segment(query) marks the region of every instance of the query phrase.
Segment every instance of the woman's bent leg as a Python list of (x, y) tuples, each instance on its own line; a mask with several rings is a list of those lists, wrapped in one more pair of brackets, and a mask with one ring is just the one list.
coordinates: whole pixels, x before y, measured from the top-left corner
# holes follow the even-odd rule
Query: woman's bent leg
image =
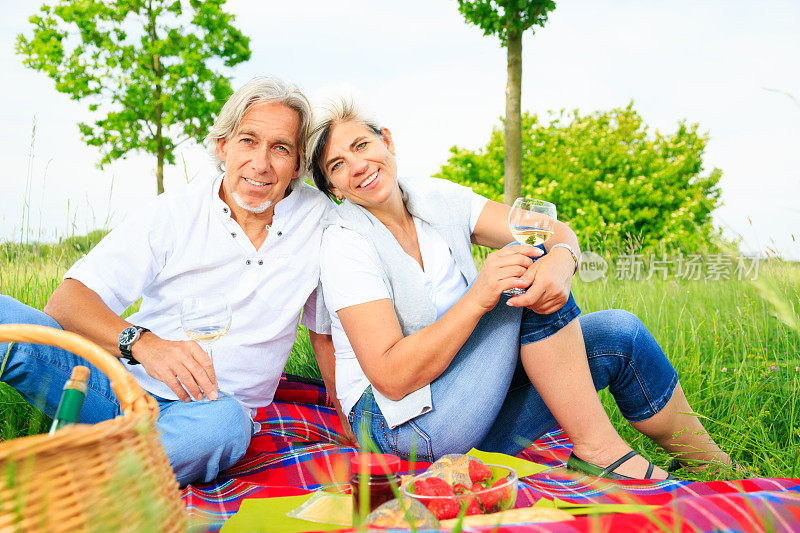
[[(701, 455), (685, 456), (686, 460), (715, 460), (726, 463), (727, 456), (721, 453), (705, 431), (696, 416), (692, 415), (679, 384), (677, 375), (663, 351), (648, 330), (635, 315), (625, 311), (609, 310), (580, 316), (580, 325), (593, 386), (597, 390), (609, 387), (623, 415), (639, 430), (673, 454), (687, 453), (690, 449)], [(556, 420), (535, 388), (521, 384), (511, 390), (492, 429), (480, 449), (515, 454), (556, 424)], [(562, 372), (559, 384), (568, 375)], [(600, 419), (607, 419), (604, 412)]]
[(521, 310), (507, 306), (505, 302), (508, 297), (503, 296), (493, 310), (485, 314), (444, 373), (431, 383), (433, 410), (395, 428), (389, 428), (368, 390), (350, 413), (350, 421), (357, 439), (361, 442), (365, 431), (381, 450), (407, 457), (415, 454), (420, 460), (431, 460), (449, 453), (463, 453), (480, 443), (489, 430), (505, 399), (518, 359)]
[[(556, 333), (543, 339), (531, 338), (526, 339), (524, 333), (526, 329), (523, 324), (523, 344), (527, 340), (535, 341), (523, 345), (521, 352), (522, 362), (532, 383), (556, 419), (572, 441), (574, 454), (585, 461), (605, 468), (632, 450), (615, 430), (596, 393), (597, 385), (594, 381), (587, 358), (588, 352), (580, 322), (574, 320)], [(645, 477), (666, 478), (666, 472), (657, 468), (650, 476), (646, 476), (650, 465), (642, 456), (634, 456), (617, 467), (614, 472), (625, 476), (637, 478)], [(601, 340), (610, 335), (617, 335), (612, 327), (594, 336)], [(606, 314), (606, 322), (613, 321), (614, 314)], [(625, 337), (625, 332), (620, 332), (621, 336)]]
[(633, 427), (654, 441), (685, 464), (690, 465), (700, 463), (730, 464), (730, 459), (716, 444), (693, 411), (678, 381), (678, 377), (663, 351), (649, 331), (635, 315), (625, 311), (613, 310), (586, 315), (589, 339), (586, 343), (593, 345), (588, 357), (604, 358), (603, 368), (619, 377), (604, 376), (601, 381), (609, 381), (609, 387), (623, 414)]

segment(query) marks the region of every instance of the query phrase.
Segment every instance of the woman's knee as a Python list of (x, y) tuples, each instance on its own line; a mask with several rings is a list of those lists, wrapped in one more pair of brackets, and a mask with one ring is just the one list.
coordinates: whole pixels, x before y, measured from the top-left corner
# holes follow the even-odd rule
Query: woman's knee
[(634, 354), (636, 344), (641, 335), (651, 335), (637, 315), (625, 310), (613, 309), (590, 313), (580, 317), (580, 324), (583, 332), (587, 353), (591, 358), (592, 352), (607, 352), (612, 351), (632, 355)]
[(635, 314), (624, 310), (608, 310), (589, 314), (580, 319), (593, 378), (598, 389), (608, 385), (625, 417), (633, 421), (643, 420), (659, 411), (670, 397), (677, 382), (677, 374), (661, 347), (647, 328)]

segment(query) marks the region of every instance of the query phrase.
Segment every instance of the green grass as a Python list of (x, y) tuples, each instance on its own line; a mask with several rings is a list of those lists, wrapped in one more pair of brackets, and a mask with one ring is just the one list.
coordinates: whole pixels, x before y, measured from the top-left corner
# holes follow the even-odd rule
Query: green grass
[[(591, 283), (576, 281), (572, 290), (584, 313), (611, 308), (626, 309), (638, 315), (656, 337), (678, 371), (682, 385), (692, 406), (704, 419), (704, 423), (717, 442), (738, 461), (749, 466), (754, 475), (769, 477), (800, 477), (800, 397), (797, 393), (800, 388), (800, 336), (794, 328), (800, 308), (800, 266), (774, 261), (761, 265), (759, 283), (732, 280), (720, 281), (619, 281), (611, 278)], [(102, 233), (97, 232), (85, 237), (72, 238), (57, 245), (34, 245), (0, 244), (0, 293), (8, 294), (41, 310), (66, 269), (101, 237)], [(0, 438), (6, 439), (41, 431), (48, 427), (50, 421), (25, 403), (10, 387), (0, 384)], [(601, 396), (622, 436), (637, 450), (663, 466), (669, 461), (666, 454), (632, 429), (619, 414), (610, 395), (604, 392)], [(319, 377), (306, 330), (301, 328), (287, 366), (288, 373)]]
[[(768, 301), (772, 296), (787, 304), (797, 318), (800, 298), (800, 267), (773, 261), (761, 269), (760, 278), (772, 280), (773, 295), (763, 294), (763, 287), (742, 281), (626, 281), (607, 280), (586, 284), (576, 283), (574, 294), (584, 313), (609, 308), (624, 308), (638, 315), (657, 339), (678, 371), (682, 386), (693, 409), (703, 417), (704, 425), (714, 438), (735, 460), (749, 466), (753, 475), (769, 477), (799, 477), (798, 453), (800, 447), (800, 373), (800, 337), (797, 331), (784, 324)], [(641, 450), (662, 466), (668, 462), (666, 454), (630, 427), (613, 406), (613, 399), (605, 390), (601, 396), (622, 436), (637, 450)]]

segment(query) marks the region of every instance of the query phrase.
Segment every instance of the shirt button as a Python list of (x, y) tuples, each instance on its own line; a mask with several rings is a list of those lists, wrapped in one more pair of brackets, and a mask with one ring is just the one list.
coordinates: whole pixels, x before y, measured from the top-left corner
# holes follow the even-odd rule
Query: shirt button
[(246, 265), (250, 265), (251, 264), (251, 260), (247, 259), (249, 260), (246, 260)]
[(258, 263), (259, 266), (263, 265), (264, 261), (263, 263), (263, 260), (259, 260)]
[(223, 208), (223, 213), (226, 213), (226, 215), (229, 211), (230, 210), (226, 207)]
[(234, 239), (237, 235), (236, 232), (231, 232), (231, 235)]
[(278, 231), (277, 234), (279, 237), (282, 236), (282, 232), (280, 231)]

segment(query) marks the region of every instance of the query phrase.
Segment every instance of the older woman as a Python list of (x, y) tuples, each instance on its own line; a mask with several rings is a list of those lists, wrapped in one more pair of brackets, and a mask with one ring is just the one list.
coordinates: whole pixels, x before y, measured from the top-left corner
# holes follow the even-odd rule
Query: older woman
[[(508, 207), (488, 200), (459, 185), (436, 179), (398, 180), (394, 145), (390, 131), (362, 113), (351, 100), (342, 97), (317, 108), (308, 154), (313, 179), (320, 190), (343, 201), (326, 219), (321, 258), (323, 291), (332, 320), (337, 395), (361, 443), (372, 441), (383, 451), (429, 460), (471, 448), (515, 454), (559, 423), (575, 445), (567, 467), (608, 478), (668, 478), (668, 474), (632, 451), (615, 431), (595, 392), (608, 385), (626, 419), (636, 428), (687, 464), (729, 462), (691, 411), (674, 370), (654, 338), (636, 317), (624, 311), (603, 311), (582, 316), (569, 291), (576, 267), (578, 244), (574, 233), (561, 222), (542, 249), (514, 244), (507, 226)], [(470, 253), (470, 242), (495, 248), (478, 273)], [(504, 289), (529, 287), (526, 294), (509, 298)]]

